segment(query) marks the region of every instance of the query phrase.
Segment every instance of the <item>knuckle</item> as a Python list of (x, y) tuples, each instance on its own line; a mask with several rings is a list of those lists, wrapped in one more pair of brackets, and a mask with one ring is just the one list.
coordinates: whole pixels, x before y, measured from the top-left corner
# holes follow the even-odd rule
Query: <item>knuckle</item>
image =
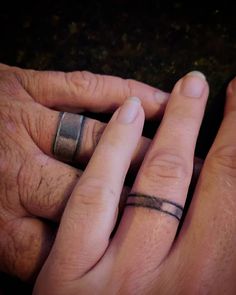
[(108, 206), (109, 208), (109, 203), (116, 197), (116, 193), (110, 185), (106, 182), (100, 179), (88, 177), (84, 178), (86, 179), (83, 179), (78, 188), (78, 192), (75, 196), (75, 198), (72, 198), (75, 203), (79, 206), (85, 207), (89, 210), (93, 210), (93, 208), (97, 208), (95, 209), (103, 211), (107, 209)]
[(0, 266), (0, 270), (6, 273), (13, 275), (15, 274), (16, 275), (15, 263), (16, 259), (15, 250), (14, 252), (15, 247), (15, 243), (14, 243), (12, 238), (9, 237), (8, 232), (7, 234), (6, 231), (3, 233), (1, 233), (1, 237), (0, 254), (1, 262)]
[[(32, 275), (36, 272), (39, 265), (39, 261), (42, 258), (39, 258), (39, 250), (38, 248), (40, 243), (38, 234), (35, 230), (30, 231), (30, 228), (26, 225), (27, 221), (22, 218), (17, 218), (19, 219), (14, 219), (8, 222), (5, 227), (5, 240), (2, 245), (2, 254), (4, 258), (4, 267), (6, 272), (12, 275), (16, 276), (22, 280), (26, 281), (32, 278)], [(42, 253), (40, 253), (43, 257)], [(31, 245), (31, 247), (28, 246)]]
[[(11, 133), (18, 128), (22, 127), (22, 123), (27, 123), (26, 126), (28, 126), (29, 121), (30, 117), (34, 117), (29, 113), (32, 113), (33, 107), (38, 106), (31, 101), (26, 101), (22, 102), (22, 101), (17, 99), (17, 95), (16, 91), (9, 80), (3, 82), (0, 76), (0, 94), (2, 91), (4, 92), (0, 100), (0, 132), (6, 130)], [(2, 88), (2, 84), (6, 83)], [(9, 88), (9, 91), (6, 89)], [(16, 82), (11, 82), (14, 83)]]
[(100, 75), (95, 75), (89, 72), (85, 71), (78, 71), (76, 72), (64, 73), (65, 80), (68, 87), (72, 92), (78, 95), (82, 95), (85, 93), (94, 94), (97, 87), (98, 83), (98, 76)]
[(86, 73), (85, 71), (77, 71), (75, 72), (62, 73), (64, 74), (64, 77), (65, 83), (68, 87), (68, 89), (75, 90), (76, 92), (80, 89), (81, 90), (85, 90), (88, 88), (89, 84), (89, 80), (85, 78), (87, 78)]
[(27, 213), (31, 214), (35, 214), (35, 212), (43, 212), (44, 216), (49, 216), (53, 219), (57, 219), (59, 215), (60, 216), (63, 209), (76, 180), (76, 176), (71, 177), (70, 173), (55, 176), (48, 172), (48, 168), (50, 165), (50, 158), (46, 156), (37, 155), (39, 156), (31, 155), (33, 156), (28, 156), (27, 161), (24, 162), (18, 172), (17, 179), (17, 184), (19, 200), (20, 204)]
[(19, 249), (20, 243), (16, 241), (16, 234), (20, 234), (19, 227), (19, 222), (17, 221), (11, 222), (5, 223), (4, 228), (2, 235), (1, 244), (0, 249), (1, 247), (1, 253), (2, 261), (1, 266), (2, 270), (12, 275), (16, 275), (19, 276), (19, 274), (17, 268), (17, 262), (20, 252), (19, 254)]
[[(16, 179), (17, 171), (20, 165), (20, 158), (23, 153), (22, 149), (19, 145), (18, 140), (13, 134), (4, 133), (1, 125), (0, 130), (0, 137), (5, 139), (2, 141), (0, 141), (0, 176), (1, 180), (0, 185), (0, 196), (1, 194), (0, 203), (0, 218), (4, 218), (4, 214), (2, 214), (2, 210), (9, 212), (18, 213), (15, 210), (16, 198), (15, 200), (14, 195), (17, 190), (17, 185), (15, 179)], [(6, 124), (10, 124), (9, 122)]]
[[(50, 83), (53, 72), (48, 71), (44, 72), (40, 72), (32, 70), (27, 70), (25, 71), (21, 71), (19, 78), (23, 87), (35, 100), (40, 101), (42, 96), (44, 98), (48, 96), (49, 96), (51, 87)], [(48, 84), (47, 84), (43, 81), (48, 81)]]
[(23, 70), (19, 72), (16, 72), (16, 73), (18, 80), (22, 86), (31, 97), (32, 98), (40, 103), (43, 100), (45, 100), (52, 95), (52, 77), (57, 76), (60, 78), (61, 72), (45, 71), (42, 72), (33, 70)]
[(169, 153), (165, 152), (155, 152), (148, 160), (146, 164), (146, 168), (144, 174), (148, 179), (155, 183), (161, 179), (172, 179), (181, 180), (181, 181), (186, 179), (187, 180), (191, 177), (192, 169), (187, 163), (187, 161), (181, 156), (176, 153), (172, 152)]
[(0, 72), (0, 86), (1, 92), (9, 95), (13, 95), (13, 96), (19, 93), (20, 90), (22, 90), (22, 87), (20, 83), (18, 75), (14, 72), (7, 70)]
[(212, 152), (211, 153), (206, 162), (208, 167), (212, 173), (221, 173), (226, 174), (235, 178), (236, 176), (236, 146), (232, 145), (225, 145), (218, 148), (217, 148)]

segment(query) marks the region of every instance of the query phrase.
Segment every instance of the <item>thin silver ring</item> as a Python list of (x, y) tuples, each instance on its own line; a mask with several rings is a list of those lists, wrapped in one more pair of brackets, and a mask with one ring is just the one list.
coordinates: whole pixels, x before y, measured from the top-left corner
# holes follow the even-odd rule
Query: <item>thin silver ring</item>
[(179, 221), (180, 221), (183, 213), (183, 207), (180, 205), (172, 201), (155, 196), (151, 196), (139, 193), (129, 193), (127, 201), (126, 206), (141, 207), (156, 210), (169, 215), (175, 218)]
[(72, 162), (75, 160), (75, 156), (78, 155), (78, 150), (80, 146), (80, 140), (84, 121), (84, 117), (85, 116), (66, 112), (62, 112), (59, 117), (59, 121), (55, 138), (53, 146), (53, 154), (59, 159), (68, 162)]

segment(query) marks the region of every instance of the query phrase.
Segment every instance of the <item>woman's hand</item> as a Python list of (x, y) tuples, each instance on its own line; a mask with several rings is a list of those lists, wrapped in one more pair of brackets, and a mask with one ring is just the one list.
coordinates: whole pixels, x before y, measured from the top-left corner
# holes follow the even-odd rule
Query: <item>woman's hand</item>
[[(127, 96), (140, 96), (147, 118), (161, 116), (168, 97), (166, 93), (142, 83), (131, 80), (125, 80), (115, 77), (96, 75), (86, 72), (65, 73), (61, 72), (39, 72), (11, 67), (0, 64), (0, 197), (0, 271), (4, 271), (26, 280), (36, 274), (47, 256), (52, 244), (56, 230), (53, 224), (59, 220), (69, 196), (82, 172), (54, 158), (51, 151), (58, 123), (59, 111), (74, 111), (111, 112), (121, 104)], [(90, 157), (104, 128), (103, 123), (87, 118), (80, 147), (80, 161), (85, 163)], [(142, 139), (134, 156), (136, 162), (141, 161), (149, 143), (146, 139)]]
[[(192, 174), (195, 145), (202, 120), (208, 95), (208, 85), (203, 75), (198, 72), (192, 72), (184, 77), (175, 85), (160, 126), (139, 170), (131, 192), (128, 196), (125, 209), (120, 223), (116, 225), (119, 200), (125, 177), (133, 155), (141, 136), (144, 119), (144, 113), (140, 103), (135, 99), (128, 100), (117, 110), (106, 128), (86, 169), (78, 181), (66, 206), (53, 247), (42, 269), (35, 285), (34, 294), (54, 295), (87, 294), (194, 294), (202, 293), (223, 294), (235, 293), (234, 278), (236, 274), (236, 255), (235, 244), (236, 218), (234, 213), (236, 205), (235, 198), (235, 155), (236, 137), (234, 136), (236, 120), (235, 112), (236, 106), (236, 86), (235, 92), (229, 88), (225, 117), (215, 142), (209, 154), (196, 189), (193, 201), (180, 233), (175, 240), (176, 233), (186, 199)], [(114, 234), (115, 224), (117, 228)]]

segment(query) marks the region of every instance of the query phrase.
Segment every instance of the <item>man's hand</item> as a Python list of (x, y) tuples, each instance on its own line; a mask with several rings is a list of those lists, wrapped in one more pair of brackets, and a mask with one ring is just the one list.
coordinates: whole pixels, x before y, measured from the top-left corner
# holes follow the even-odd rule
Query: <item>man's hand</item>
[[(137, 96), (141, 99), (147, 118), (161, 117), (168, 98), (168, 94), (139, 82), (108, 76), (95, 75), (88, 72), (75, 72), (71, 73), (55, 72), (39, 72), (11, 67), (1, 64), (0, 71), (0, 192), (0, 270), (19, 277), (24, 280), (31, 279), (39, 270), (48, 254), (53, 242), (58, 222), (68, 199), (82, 171), (74, 168), (55, 159), (52, 154), (52, 148), (59, 117), (59, 111), (65, 111), (77, 112), (81, 111), (102, 112), (113, 112), (128, 96)], [(104, 124), (95, 120), (87, 119), (81, 141), (81, 163), (87, 163), (104, 129)], [(142, 138), (133, 157), (135, 164), (140, 164), (151, 140)]]

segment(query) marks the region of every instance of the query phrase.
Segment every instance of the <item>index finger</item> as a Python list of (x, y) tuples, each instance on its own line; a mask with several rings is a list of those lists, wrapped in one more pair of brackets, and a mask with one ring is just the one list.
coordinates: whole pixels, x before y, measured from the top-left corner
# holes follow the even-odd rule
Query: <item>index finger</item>
[(117, 107), (121, 105), (127, 97), (138, 96), (141, 101), (147, 118), (157, 117), (162, 115), (165, 106), (168, 98), (169, 94), (149, 85), (130, 79), (124, 79), (113, 76), (95, 74), (85, 71), (67, 72), (41, 71), (27, 70), (0, 64), (0, 70), (10, 71), (15, 73), (23, 87), (32, 97), (36, 101), (50, 108), (67, 111), (113, 112)]

